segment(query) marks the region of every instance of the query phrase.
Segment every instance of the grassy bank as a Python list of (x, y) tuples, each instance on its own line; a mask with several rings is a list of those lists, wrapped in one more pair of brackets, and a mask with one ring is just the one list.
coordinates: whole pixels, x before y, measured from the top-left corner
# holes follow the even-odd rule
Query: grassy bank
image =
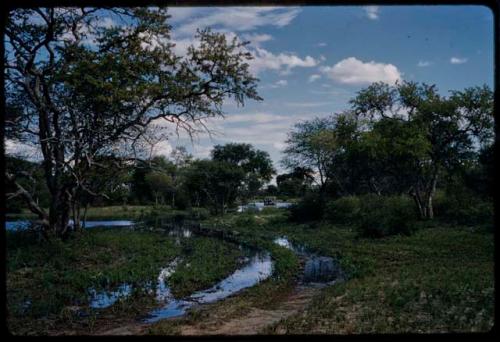
[[(173, 292), (180, 295), (191, 292), (198, 287), (206, 287), (233, 272), (237, 265), (241, 252), (236, 245), (214, 239), (194, 238), (181, 240), (180, 244), (176, 243), (175, 238), (161, 233), (135, 231), (126, 229), (97, 228), (86, 231), (64, 242), (59, 240), (40, 243), (26, 233), (8, 232), (7, 241), (7, 259), (8, 327), (13, 334), (53, 334), (66, 331), (89, 333), (102, 326), (111, 326), (115, 323), (146, 314), (152, 308), (158, 306), (153, 297), (141, 289), (148, 280), (155, 284), (159, 271), (177, 256), (184, 260), (180, 265), (173, 282)], [(88, 305), (88, 289), (115, 289), (122, 283), (132, 284), (136, 290), (131, 296), (105, 309), (91, 309)], [(193, 271), (203, 275), (197, 282)]]
[(479, 228), (452, 226), (434, 222), (426, 223), (420, 222), (417, 231), (412, 236), (397, 236), (379, 239), (360, 238), (355, 230), (348, 226), (336, 226), (329, 223), (295, 224), (286, 221), (286, 213), (271, 209), (260, 213), (228, 216), (223, 219), (211, 220), (220, 227), (269, 238), (273, 236), (285, 235), (294, 242), (301, 243), (323, 255), (338, 257), (350, 278), (347, 282), (329, 287), (318, 296), (306, 311), (270, 327), (266, 333), (284, 332), (295, 334), (323, 333), (334, 334), (365, 333), (489, 331), (494, 322), (494, 240), (491, 231)]

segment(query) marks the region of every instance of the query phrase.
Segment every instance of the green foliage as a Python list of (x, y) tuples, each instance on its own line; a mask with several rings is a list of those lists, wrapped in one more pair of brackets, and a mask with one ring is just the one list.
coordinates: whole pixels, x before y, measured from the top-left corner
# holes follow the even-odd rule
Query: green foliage
[(250, 211), (246, 211), (246, 212), (239, 215), (238, 216), (234, 221), (234, 225), (240, 227), (249, 227), (253, 226), (257, 224), (257, 219), (256, 221), (255, 214), (258, 212), (254, 212)]
[(239, 190), (239, 196), (244, 199), (250, 198), (256, 195), (264, 183), (270, 181), (272, 177), (276, 172), (273, 166), (268, 152), (262, 151), (254, 148), (251, 144), (237, 143), (230, 143), (223, 145), (216, 145), (211, 152), (212, 160), (220, 162), (224, 162), (242, 169), (245, 175), (242, 185)]
[(311, 221), (318, 220), (323, 217), (324, 205), (324, 201), (319, 193), (315, 192), (309, 192), (297, 203), (293, 205), (290, 209), (290, 219), (295, 222), (306, 222)]
[(331, 201), (326, 204), (325, 213), (324, 215), (326, 219), (333, 223), (346, 224), (351, 224), (357, 221), (361, 208), (361, 201), (359, 197), (355, 196), (346, 196), (333, 201)]
[(205, 220), (209, 218), (210, 216), (210, 212), (208, 209), (204, 208), (191, 208), (189, 211), (191, 220), (192, 219), (199, 220)]
[(493, 226), (494, 213), (493, 202), (485, 200), (469, 192), (465, 192), (459, 193), (455, 192), (451, 193), (439, 192), (434, 201), (436, 217), (447, 222), (463, 225), (475, 226), (482, 225)]
[(362, 237), (377, 238), (398, 234), (407, 235), (411, 234), (416, 228), (416, 222), (417, 214), (413, 203), (408, 197), (402, 196), (390, 196), (390, 197), (371, 195), (365, 195), (360, 198), (361, 205), (359, 217), (357, 224), (357, 228), (359, 233)]

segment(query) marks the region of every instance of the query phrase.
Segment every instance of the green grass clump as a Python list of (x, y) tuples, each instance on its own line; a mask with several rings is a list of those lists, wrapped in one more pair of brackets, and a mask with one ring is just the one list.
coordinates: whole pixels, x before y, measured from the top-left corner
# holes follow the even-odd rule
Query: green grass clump
[[(143, 284), (148, 281), (155, 281), (160, 269), (169, 263), (181, 250), (175, 245), (173, 239), (164, 234), (139, 232), (125, 229), (95, 228), (86, 231), (66, 241), (56, 239), (39, 243), (30, 233), (7, 232), (7, 281), (9, 324), (11, 331), (25, 331), (32, 328), (45, 330), (44, 321), (56, 320), (64, 315), (65, 308), (77, 306), (88, 311), (88, 289), (93, 287), (98, 290), (106, 287), (112, 289), (122, 283)], [(24, 306), (26, 301), (32, 302), (29, 307)], [(41, 326), (35, 327), (39, 322)]]
[(192, 237), (192, 238), (184, 240), (182, 248), (184, 257), (168, 281), (171, 287), (172, 294), (177, 298), (181, 298), (190, 294), (198, 290), (207, 288), (216, 282), (231, 274), (239, 265), (240, 258), (244, 256), (244, 252), (235, 245), (228, 243), (224, 243), (219, 240), (214, 238)]

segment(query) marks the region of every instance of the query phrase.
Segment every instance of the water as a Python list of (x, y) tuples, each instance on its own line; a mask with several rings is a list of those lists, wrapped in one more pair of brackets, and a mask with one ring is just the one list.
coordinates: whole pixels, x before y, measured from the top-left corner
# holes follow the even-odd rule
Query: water
[[(106, 220), (102, 221), (85, 221), (85, 228), (102, 227), (126, 227), (134, 225), (134, 221), (124, 220)], [(5, 226), (6, 230), (14, 231), (27, 229), (31, 226), (33, 222), (28, 220), (18, 220), (16, 221), (6, 221)], [(70, 220), (68, 225), (73, 226), (73, 220)]]
[(121, 298), (125, 298), (129, 296), (132, 291), (132, 286), (126, 283), (121, 285), (114, 291), (102, 291), (98, 292), (94, 289), (89, 289), (90, 301), (89, 306), (92, 308), (102, 309), (108, 307), (112, 305)]
[[(89, 305), (91, 308), (100, 309), (108, 307), (116, 303), (120, 299), (130, 296), (133, 290), (133, 286), (127, 283), (122, 283), (115, 291), (103, 290), (98, 292), (93, 288), (89, 290)], [(170, 289), (166, 283), (166, 281), (175, 270), (180, 260), (179, 258), (176, 258), (166, 267), (161, 270), (158, 276), (156, 290), (156, 301), (162, 301), (171, 297)], [(143, 288), (150, 291), (147, 292), (151, 292), (151, 284), (148, 284)]]
[(237, 212), (243, 212), (249, 210), (255, 210), (260, 211), (267, 207), (272, 208), (287, 208), (293, 205), (291, 204), (293, 203), (283, 202), (278, 202), (274, 204), (276, 205), (270, 205), (266, 206), (263, 202), (251, 202), (246, 205), (242, 205), (238, 206)]
[[(251, 250), (251, 256), (245, 259), (245, 264), (230, 275), (208, 289), (200, 290), (185, 298), (178, 299), (174, 298), (168, 285), (168, 279), (174, 272), (181, 259), (177, 258), (159, 272), (155, 292), (151, 288), (151, 284), (146, 284), (143, 289), (151, 293), (155, 293), (156, 302), (164, 303), (164, 305), (148, 314), (145, 322), (152, 323), (162, 319), (179, 316), (185, 314), (188, 309), (196, 305), (214, 302), (225, 298), (241, 290), (255, 285), (270, 276), (273, 270), (273, 264), (269, 253)], [(134, 287), (129, 284), (125, 283), (112, 290), (105, 290), (97, 292), (93, 289), (89, 289), (89, 297), (90, 307), (100, 309), (108, 307), (114, 304), (119, 300), (127, 297), (131, 295)], [(191, 230), (181, 227), (176, 227), (169, 230), (167, 234), (174, 237), (179, 240), (185, 238), (190, 238), (193, 233)], [(245, 248), (240, 245), (239, 249)]]
[(305, 284), (320, 283), (332, 284), (340, 280), (344, 279), (344, 274), (336, 260), (331, 257), (319, 256), (313, 253), (308, 252), (306, 248), (302, 245), (295, 245), (288, 240), (287, 237), (279, 237), (274, 239), (274, 243), (289, 249), (301, 256), (305, 258), (304, 272), (302, 276), (301, 282)]
[(147, 323), (152, 323), (167, 318), (180, 316), (186, 313), (186, 310), (198, 304), (212, 303), (227, 297), (245, 288), (250, 287), (267, 278), (272, 274), (273, 265), (269, 253), (257, 253), (251, 257), (249, 264), (237, 270), (228, 277), (208, 289), (196, 292), (186, 298), (180, 299), (176, 299), (172, 297), (166, 299), (166, 305), (156, 310), (152, 311), (144, 321)]

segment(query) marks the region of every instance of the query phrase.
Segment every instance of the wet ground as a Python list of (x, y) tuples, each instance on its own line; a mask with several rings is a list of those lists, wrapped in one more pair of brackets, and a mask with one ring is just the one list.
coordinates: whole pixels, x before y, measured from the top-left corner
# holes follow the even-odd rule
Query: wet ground
[[(181, 259), (177, 258), (159, 272), (156, 284), (144, 284), (142, 289), (154, 296), (160, 307), (143, 316), (138, 323), (143, 324), (149, 324), (165, 319), (182, 316), (192, 307), (215, 302), (235, 294), (242, 290), (253, 286), (272, 275), (273, 269), (273, 263), (269, 252), (250, 249), (249, 257), (240, 268), (234, 271), (231, 275), (209, 288), (196, 292), (185, 298), (174, 298), (168, 284), (168, 279), (174, 272)], [(300, 258), (303, 264), (303, 272), (299, 278), (298, 286), (290, 297), (280, 307), (279, 311), (273, 310), (266, 313), (252, 312), (247, 328), (256, 330), (264, 322), (271, 322), (294, 313), (308, 301), (316, 289), (344, 279), (344, 274), (335, 259), (318, 255), (307, 250), (305, 246), (294, 244), (288, 240), (286, 236), (275, 237), (274, 243), (289, 249), (296, 253)], [(119, 300), (130, 296), (135, 288), (130, 284), (125, 283), (115, 288), (98, 291), (92, 288), (88, 289), (89, 299), (89, 306), (95, 309), (103, 309), (111, 306)], [(129, 227), (135, 224), (131, 221), (86, 221), (86, 227), (90, 228), (99, 226), (110, 227)], [(175, 236), (179, 244), (181, 239), (188, 239), (196, 232), (179, 225), (166, 231), (170, 236)], [(26, 229), (29, 225), (29, 221), (12, 221), (6, 223), (6, 229), (11, 230)], [(237, 325), (246, 324), (238, 321)], [(187, 334), (194, 333), (188, 329)], [(249, 248), (243, 246), (239, 248)]]

